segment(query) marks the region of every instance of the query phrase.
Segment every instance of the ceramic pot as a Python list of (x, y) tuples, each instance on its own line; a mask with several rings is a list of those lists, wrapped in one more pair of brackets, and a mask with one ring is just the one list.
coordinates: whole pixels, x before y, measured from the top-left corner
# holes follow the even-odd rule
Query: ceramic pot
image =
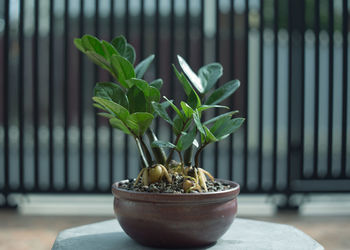
[(195, 247), (209, 245), (217, 241), (228, 229), (232, 223), (237, 212), (237, 199), (240, 189), (240, 185), (232, 181), (218, 180), (229, 185), (233, 188), (222, 192), (202, 193), (178, 194), (151, 193), (128, 191), (117, 186), (122, 182), (113, 183), (112, 190), (114, 197), (114, 211), (122, 228), (131, 238), (140, 243), (147, 246), (172, 248), (179, 247)]

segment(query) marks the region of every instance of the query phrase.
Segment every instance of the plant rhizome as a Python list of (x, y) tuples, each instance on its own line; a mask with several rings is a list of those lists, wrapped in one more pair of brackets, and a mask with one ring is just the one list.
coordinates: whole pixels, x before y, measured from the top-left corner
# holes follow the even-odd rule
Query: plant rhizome
[[(151, 55), (134, 66), (136, 57), (134, 48), (126, 40), (123, 36), (119, 36), (108, 42), (89, 35), (84, 35), (83, 37), (75, 39), (74, 43), (79, 50), (85, 54), (96, 64), (111, 74), (115, 82), (98, 82), (94, 88), (93, 105), (103, 112), (97, 113), (108, 119), (111, 126), (131, 136), (135, 141), (140, 154), (142, 168), (136, 178), (122, 184), (122, 188), (140, 191), (155, 192), (206, 192), (222, 190), (228, 187), (214, 180), (211, 174), (200, 167), (199, 160), (204, 148), (210, 144), (224, 139), (237, 130), (244, 123), (244, 118), (236, 118), (232, 117), (239, 111), (233, 111), (228, 107), (219, 104), (229, 97), (239, 88), (240, 84), (239, 80), (232, 80), (215, 89), (216, 83), (223, 73), (223, 66), (218, 63), (211, 63), (201, 67), (196, 74), (182, 57), (178, 56), (181, 72), (172, 64), (173, 70), (186, 95), (186, 99), (178, 104), (159, 93), (163, 84), (163, 79), (156, 79), (149, 83), (142, 78), (154, 59), (154, 55)], [(174, 142), (164, 141), (158, 139), (152, 128), (152, 122), (158, 116), (170, 125), (174, 134)], [(219, 115), (206, 120), (203, 117), (203, 113), (212, 109), (221, 109), (226, 110)], [(173, 109), (173, 117), (169, 116), (168, 109)]]

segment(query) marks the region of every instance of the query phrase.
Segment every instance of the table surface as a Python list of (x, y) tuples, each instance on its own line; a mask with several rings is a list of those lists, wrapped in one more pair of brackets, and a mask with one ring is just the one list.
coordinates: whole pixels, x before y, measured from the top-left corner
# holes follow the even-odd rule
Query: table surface
[[(324, 249), (320, 244), (301, 231), (291, 226), (287, 225), (251, 220), (236, 218), (228, 232), (224, 234), (222, 238), (218, 240), (216, 244), (208, 247), (195, 249), (202, 249), (239, 250), (243, 249), (247, 250), (252, 249), (258, 250), (266, 249), (273, 250), (282, 249), (287, 250), (291, 249), (300, 250), (305, 249), (320, 250)], [(72, 249), (77, 250), (82, 249), (87, 250), (91, 249), (108, 250), (122, 249), (125, 250), (143, 250), (152, 248), (142, 246), (134, 241), (124, 233), (116, 219), (97, 223), (86, 225), (65, 230), (59, 233), (52, 248), (54, 250), (65, 250)]]

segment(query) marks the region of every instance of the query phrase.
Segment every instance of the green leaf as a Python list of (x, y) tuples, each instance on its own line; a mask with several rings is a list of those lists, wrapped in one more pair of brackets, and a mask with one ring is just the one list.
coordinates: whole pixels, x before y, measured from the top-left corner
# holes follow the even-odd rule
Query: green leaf
[(102, 45), (105, 52), (106, 58), (110, 59), (113, 55), (120, 55), (118, 51), (116, 50), (114, 46), (113, 46), (109, 43), (106, 41), (102, 40)]
[(123, 121), (125, 121), (129, 115), (129, 111), (119, 104), (112, 101), (108, 100), (98, 97), (93, 97), (92, 99), (96, 102), (104, 107), (112, 114), (116, 115), (117, 118)]
[(97, 83), (94, 89), (94, 95), (98, 97), (100, 97), (104, 99), (110, 100), (121, 105), (127, 109), (128, 109), (129, 103), (128, 105), (128, 100), (122, 88), (116, 84), (111, 82), (100, 82), (98, 83)]
[[(152, 102), (152, 107), (153, 105), (154, 110), (156, 113), (157, 114), (167, 122), (172, 125), (173, 125), (173, 122), (169, 116), (166, 110), (166, 108), (164, 104), (165, 103), (160, 104), (162, 103)], [(166, 102), (167, 104), (169, 103), (167, 102)]]
[(157, 88), (159, 90), (160, 90), (163, 84), (163, 80), (159, 78), (160, 79), (157, 79), (151, 82), (150, 85), (151, 86)]
[(202, 111), (208, 110), (206, 109), (217, 108), (222, 108), (229, 109), (229, 107), (221, 105), (201, 105), (198, 109), (198, 110), (201, 114)]
[(200, 78), (195, 74), (187, 63), (182, 57), (178, 55), (178, 60), (180, 65), (182, 69), (185, 73), (194, 86), (200, 93), (204, 93), (204, 87), (201, 82)]
[(219, 119), (221, 119), (223, 117), (228, 116), (230, 117), (235, 114), (239, 112), (237, 110), (235, 111), (228, 112), (212, 118), (211, 119), (204, 122), (204, 123), (202, 124), (207, 125), (216, 121)]
[(224, 85), (217, 89), (210, 95), (205, 103), (206, 104), (208, 105), (215, 104), (219, 103), (230, 96), (239, 88), (240, 84), (241, 83), (237, 80), (233, 80), (224, 84)]
[(205, 132), (205, 141), (209, 143), (212, 142), (218, 141), (217, 139), (208, 128), (204, 125), (203, 125)]
[(212, 127), (211, 126), (210, 131), (215, 135), (217, 134), (215, 134), (218, 129), (222, 129), (224, 127), (229, 125), (231, 118), (230, 116), (224, 116), (222, 117), (216, 121)]
[(220, 77), (222, 76), (223, 72), (223, 68), (221, 64), (217, 63), (211, 63), (200, 68), (198, 72), (198, 75), (204, 88), (204, 93), (208, 92), (215, 84)]
[(137, 112), (128, 116), (127, 120), (126, 121), (127, 126), (133, 131), (133, 133), (137, 135), (138, 136), (142, 136), (151, 124), (154, 117), (152, 114), (145, 112)]
[(153, 142), (152, 142), (151, 146), (153, 147), (168, 148), (173, 148), (177, 147), (173, 144), (172, 143), (158, 140)]
[(130, 130), (126, 127), (122, 121), (116, 118), (113, 118), (109, 120), (109, 122), (112, 127), (120, 130), (127, 134), (131, 134)]
[(152, 54), (138, 64), (135, 68), (136, 77), (138, 78), (142, 78), (150, 65), (154, 59), (155, 56)]
[(75, 46), (81, 51), (84, 53), (86, 52), (85, 48), (84, 47), (81, 39), (79, 38), (75, 38), (74, 41)]
[(173, 124), (173, 132), (176, 134), (174, 135), (178, 135), (182, 132), (184, 124), (183, 120), (177, 115), (174, 117)]
[(192, 87), (183, 73), (180, 74), (174, 64), (173, 67), (173, 68), (176, 75), (178, 79), (182, 85), (186, 94), (188, 97), (187, 102), (190, 106), (193, 110), (194, 109), (200, 106), (201, 104), (200, 98), (199, 97), (195, 90)]
[(213, 133), (217, 139), (221, 140), (225, 138), (232, 133), (234, 133), (243, 123), (245, 119), (243, 118), (236, 118), (234, 119), (233, 119), (223, 123), (220, 127), (216, 129), (215, 133)]
[(119, 54), (123, 56), (125, 54), (127, 43), (126, 38), (124, 36), (120, 35), (120, 36), (114, 38), (111, 42), (111, 43), (116, 49), (119, 53)]
[(129, 102), (129, 109), (130, 113), (141, 112), (145, 112), (148, 110), (146, 97), (145, 96), (143, 92), (136, 86), (134, 86), (130, 88), (127, 93), (127, 97)]
[(193, 115), (194, 121), (197, 127), (200, 132), (201, 133), (205, 135), (205, 130), (200, 120), (200, 117), (197, 110), (194, 114), (193, 112)]
[(86, 51), (85, 54), (96, 64), (102, 68), (108, 71), (111, 71), (110, 67), (110, 63), (103, 57), (95, 52), (91, 51)]
[(112, 67), (113, 69), (117, 74), (117, 78), (120, 84), (122, 84), (125, 88), (129, 88), (133, 86), (129, 86), (126, 80), (128, 80), (135, 77), (135, 74), (133, 66), (128, 60), (123, 57), (119, 55), (113, 55), (111, 58)]
[(196, 136), (196, 129), (194, 128), (188, 133), (184, 133), (180, 138), (176, 146), (177, 150), (181, 151), (185, 150), (190, 147), (193, 143), (194, 140)]
[(98, 54), (104, 58), (106, 57), (104, 50), (102, 46), (102, 44), (96, 37), (89, 35), (85, 35), (81, 38), (82, 42), (83, 47), (84, 45), (85, 50), (92, 51), (96, 52)]
[(173, 103), (173, 102), (167, 99), (167, 97), (163, 96), (164, 100), (165, 98), (167, 102), (168, 100), (168, 102), (173, 109), (182, 120), (185, 121), (186, 119), (182, 113), (180, 111)]
[(101, 117), (110, 118), (115, 118), (112, 114), (108, 113), (100, 112), (96, 114), (100, 115)]
[(160, 98), (160, 94), (159, 90), (151, 86), (145, 81), (141, 79), (133, 78), (127, 81), (129, 85), (133, 86), (134, 85), (140, 89), (144, 94), (146, 98), (149, 103), (148, 106), (150, 106), (150, 103), (153, 101), (159, 102)]
[(99, 104), (95, 103), (93, 103), (93, 106), (96, 108), (106, 111), (108, 111), (106, 108)]
[(188, 104), (182, 101), (181, 102), (180, 104), (184, 113), (187, 118), (191, 118), (194, 111)]
[(133, 46), (129, 44), (127, 44), (126, 49), (124, 55), (125, 58), (133, 65), (135, 61), (136, 57), (136, 53), (135, 50)]

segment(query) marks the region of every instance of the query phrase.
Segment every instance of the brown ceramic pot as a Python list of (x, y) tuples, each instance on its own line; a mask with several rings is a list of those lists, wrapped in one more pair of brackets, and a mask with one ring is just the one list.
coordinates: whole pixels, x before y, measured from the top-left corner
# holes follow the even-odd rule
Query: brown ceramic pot
[(165, 247), (169, 248), (180, 247), (197, 247), (211, 244), (217, 241), (228, 229), (232, 223), (237, 212), (237, 199), (240, 189), (239, 184), (230, 181), (222, 180), (218, 180), (229, 185), (233, 188), (222, 192), (187, 194), (168, 194), (150, 193), (129, 191), (118, 188), (119, 182), (113, 184), (112, 189), (114, 196), (114, 210), (120, 224), (123, 229), (131, 238), (144, 245), (156, 247)]

